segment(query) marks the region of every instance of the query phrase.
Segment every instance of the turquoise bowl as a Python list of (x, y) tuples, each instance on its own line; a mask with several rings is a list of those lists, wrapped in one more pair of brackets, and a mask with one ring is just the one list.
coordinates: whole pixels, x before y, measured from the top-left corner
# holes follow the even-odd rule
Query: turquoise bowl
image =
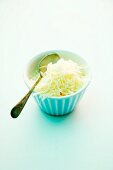
[(75, 95), (71, 95), (66, 97), (60, 98), (51, 98), (49, 97), (44, 99), (41, 95), (34, 95), (34, 98), (38, 104), (42, 111), (51, 115), (54, 115), (58, 116), (66, 114), (72, 112), (79, 101), (84, 93), (85, 89), (81, 91)]
[(83, 87), (76, 92), (71, 95), (69, 95), (61, 97), (44, 97), (38, 93), (34, 91), (32, 94), (36, 102), (42, 111), (48, 114), (58, 116), (64, 115), (69, 113), (73, 111), (77, 104), (79, 102), (83, 95), (86, 89), (90, 82), (91, 78), (91, 76), (89, 68), (87, 63), (84, 59), (77, 55), (73, 53), (68, 51), (57, 50), (53, 50), (51, 51), (47, 51), (40, 54), (36, 56), (32, 59), (30, 61), (27, 66), (26, 70), (24, 74), (24, 78), (26, 85), (30, 88), (32, 84), (30, 80), (34, 75), (38, 73), (38, 69), (37, 65), (41, 58), (46, 55), (48, 54), (55, 53), (59, 54), (62, 58), (66, 59), (70, 59), (76, 62), (81, 66), (83, 67), (85, 72), (86, 72), (87, 76), (87, 80)]

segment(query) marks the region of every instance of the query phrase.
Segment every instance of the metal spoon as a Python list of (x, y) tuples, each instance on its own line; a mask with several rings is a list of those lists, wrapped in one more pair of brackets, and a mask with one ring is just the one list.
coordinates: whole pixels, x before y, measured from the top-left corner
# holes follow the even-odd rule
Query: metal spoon
[(39, 76), (38, 78), (27, 94), (12, 108), (11, 113), (11, 117), (13, 118), (17, 118), (20, 114), (29, 98), (31, 94), (35, 88), (36, 86), (42, 78), (43, 77), (43, 73), (46, 72), (46, 68), (48, 67), (46, 67), (50, 62), (55, 63), (60, 59), (60, 56), (59, 55), (55, 53), (56, 54), (50, 54), (46, 56), (43, 58), (42, 59), (39, 63)]

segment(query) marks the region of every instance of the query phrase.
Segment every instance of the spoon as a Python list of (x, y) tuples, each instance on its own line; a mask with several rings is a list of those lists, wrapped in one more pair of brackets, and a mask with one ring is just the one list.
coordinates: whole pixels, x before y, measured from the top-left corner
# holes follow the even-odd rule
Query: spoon
[(46, 56), (43, 58), (42, 59), (39, 63), (38, 67), (39, 71), (39, 76), (35, 83), (34, 84), (25, 96), (12, 108), (11, 113), (11, 117), (13, 118), (17, 118), (20, 114), (29, 98), (31, 94), (35, 88), (36, 86), (42, 78), (44, 73), (46, 72), (47, 68), (47, 66), (50, 62), (55, 63), (60, 59), (60, 56), (58, 54), (54, 53), (55, 54), (50, 54)]

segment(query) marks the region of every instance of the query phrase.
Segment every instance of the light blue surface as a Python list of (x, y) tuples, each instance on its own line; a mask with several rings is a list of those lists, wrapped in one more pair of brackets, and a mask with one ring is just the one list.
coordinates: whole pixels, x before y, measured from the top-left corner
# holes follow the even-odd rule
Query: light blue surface
[[(113, 0), (65, 0), (54, 0), (31, 0), (1, 0), (0, 3), (0, 170), (113, 170), (113, 46)], [(51, 116), (41, 112), (34, 100), (31, 97), (22, 113), (18, 119), (12, 119), (10, 116), (10, 110), (16, 103), (27, 91), (22, 75), (27, 62), (38, 53), (53, 49), (62, 49), (72, 51), (86, 58), (91, 68), (93, 75), (93, 79), (82, 99), (74, 111), (70, 114), (61, 117)]]

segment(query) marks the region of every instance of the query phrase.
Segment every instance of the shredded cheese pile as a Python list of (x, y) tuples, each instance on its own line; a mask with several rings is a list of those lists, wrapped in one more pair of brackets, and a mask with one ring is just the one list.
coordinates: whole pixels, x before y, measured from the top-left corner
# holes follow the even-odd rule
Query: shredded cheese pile
[(57, 61), (58, 62), (54, 64), (50, 63), (47, 66), (47, 70), (44, 74), (43, 77), (37, 86), (36, 85), (35, 91), (40, 93), (41, 94), (45, 96), (52, 97), (59, 97), (68, 95), (72, 94), (77, 91), (81, 88), (84, 82), (85, 75), (83, 71), (79, 65), (75, 62), (71, 61), (73, 60), (67, 60), (61, 59)]

